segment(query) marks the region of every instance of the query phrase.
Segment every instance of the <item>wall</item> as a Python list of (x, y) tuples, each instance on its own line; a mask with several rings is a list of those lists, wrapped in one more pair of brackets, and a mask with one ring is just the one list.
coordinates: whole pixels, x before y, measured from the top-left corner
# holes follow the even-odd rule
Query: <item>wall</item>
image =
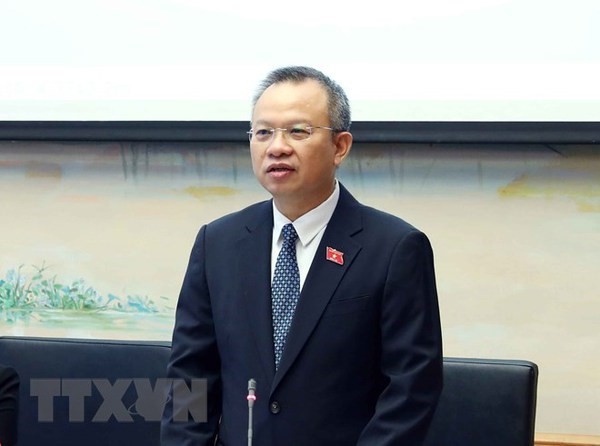
[[(403, 217), (426, 232), (434, 245), (446, 356), (531, 359), (541, 367), (537, 431), (596, 434), (600, 425), (600, 360), (597, 355), (600, 300), (600, 153), (596, 147), (521, 145), (504, 146), (460, 145), (357, 144), (338, 177), (361, 201)], [(253, 179), (246, 144), (206, 143), (118, 143), (0, 142), (0, 208), (2, 215), (2, 248), (0, 252), (0, 334), (143, 339), (169, 339), (173, 323), (173, 312), (191, 245), (201, 224), (268, 196)]]

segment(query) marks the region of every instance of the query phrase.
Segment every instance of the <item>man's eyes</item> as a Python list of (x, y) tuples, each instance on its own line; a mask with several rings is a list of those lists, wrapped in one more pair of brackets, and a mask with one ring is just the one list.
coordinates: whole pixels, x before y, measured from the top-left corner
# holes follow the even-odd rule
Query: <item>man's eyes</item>
[(267, 141), (271, 139), (277, 130), (287, 133), (289, 138), (300, 141), (300, 140), (304, 140), (309, 138), (312, 132), (310, 131), (312, 130), (310, 126), (300, 124), (289, 128), (273, 128), (269, 127), (259, 128), (253, 130), (254, 137), (259, 141)]
[(272, 129), (267, 128), (263, 128), (261, 129), (257, 129), (255, 132), (257, 136), (268, 136), (273, 133), (274, 130)]
[(289, 128), (289, 133), (294, 136), (304, 136), (310, 134), (309, 130), (307, 128), (299, 127), (295, 127), (290, 129)]

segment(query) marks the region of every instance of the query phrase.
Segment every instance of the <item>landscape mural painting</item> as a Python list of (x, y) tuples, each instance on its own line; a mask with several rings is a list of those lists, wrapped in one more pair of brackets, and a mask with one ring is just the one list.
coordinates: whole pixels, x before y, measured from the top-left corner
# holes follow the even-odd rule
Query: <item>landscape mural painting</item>
[[(600, 347), (600, 151), (594, 146), (493, 145), (463, 145), (357, 144), (337, 176), (359, 200), (402, 217), (427, 233), (434, 248), (446, 356), (530, 359), (540, 366), (537, 430), (596, 434), (600, 419), (600, 359), (596, 353)], [(0, 142), (0, 335), (16, 335), (170, 340), (178, 294), (193, 241), (202, 224), (268, 197), (253, 177), (247, 144), (197, 143), (8, 142)]]

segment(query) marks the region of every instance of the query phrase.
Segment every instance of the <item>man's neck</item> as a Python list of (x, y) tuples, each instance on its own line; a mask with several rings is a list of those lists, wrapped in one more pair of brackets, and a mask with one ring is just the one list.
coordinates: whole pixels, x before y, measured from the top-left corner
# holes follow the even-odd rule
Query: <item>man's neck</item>
[(336, 185), (336, 181), (335, 179), (331, 189), (325, 196), (319, 197), (319, 199), (315, 199), (314, 197), (303, 197), (297, 198), (285, 197), (273, 198), (274, 204), (281, 214), (282, 214), (292, 222), (324, 203), (334, 192)]

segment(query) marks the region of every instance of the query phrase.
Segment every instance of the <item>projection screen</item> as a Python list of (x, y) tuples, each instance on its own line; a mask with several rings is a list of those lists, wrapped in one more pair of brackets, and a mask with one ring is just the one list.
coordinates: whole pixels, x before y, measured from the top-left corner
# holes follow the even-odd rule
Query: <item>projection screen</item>
[(310, 65), (321, 69), (344, 85), (353, 105), (353, 121), (380, 122), (600, 122), (600, 27), (600, 1), (545, 2), (540, 0), (372, 1), (359, 3), (311, 1), (288, 3), (273, 0), (205, 2), (186, 0), (55, 1), (25, 0), (4, 3), (0, 33), (4, 48), (0, 54), (0, 121), (249, 121), (249, 102), (259, 80), (271, 69), (285, 65)]

